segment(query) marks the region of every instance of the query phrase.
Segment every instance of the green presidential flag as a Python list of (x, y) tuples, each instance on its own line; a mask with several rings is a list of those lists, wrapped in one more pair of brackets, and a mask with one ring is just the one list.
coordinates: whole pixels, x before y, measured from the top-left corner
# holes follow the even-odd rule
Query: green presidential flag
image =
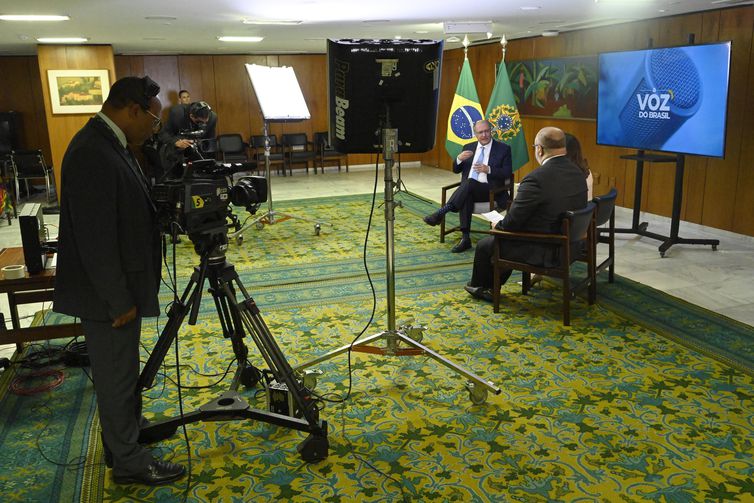
[(464, 145), (475, 140), (473, 129), (474, 123), (483, 118), (482, 111), (468, 59), (464, 59), (463, 65), (453, 101), (450, 110), (447, 129), (446, 149), (450, 156), (455, 159), (460, 153)]
[(511, 147), (512, 155), (512, 168), (514, 172), (529, 161), (528, 148), (525, 138), (524, 133), (504, 61), (501, 61), (494, 88), (492, 92), (486, 113), (486, 117), (493, 126), (493, 136), (496, 140), (504, 142)]

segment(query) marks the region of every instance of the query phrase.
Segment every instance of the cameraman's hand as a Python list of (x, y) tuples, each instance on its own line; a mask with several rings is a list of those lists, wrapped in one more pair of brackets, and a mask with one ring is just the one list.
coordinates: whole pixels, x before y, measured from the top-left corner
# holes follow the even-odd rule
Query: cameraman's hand
[(182, 150), (189, 147), (193, 145), (193, 141), (186, 139), (182, 139), (175, 142), (175, 144), (176, 148)]
[(136, 318), (137, 312), (137, 307), (133, 306), (132, 308), (125, 313), (115, 318), (111, 326), (114, 328), (119, 328), (125, 325)]

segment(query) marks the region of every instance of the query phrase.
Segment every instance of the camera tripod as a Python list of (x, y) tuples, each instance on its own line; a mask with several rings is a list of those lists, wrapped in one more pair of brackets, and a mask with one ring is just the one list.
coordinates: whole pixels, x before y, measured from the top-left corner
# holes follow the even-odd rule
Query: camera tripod
[[(295, 371), (306, 368), (348, 351), (395, 356), (409, 356), (426, 355), (468, 379), (469, 395), (473, 404), (485, 403), (489, 390), (500, 395), (500, 388), (452, 362), (420, 343), (423, 337), (424, 327), (419, 326), (403, 325), (396, 329), (395, 314), (394, 222), (395, 218), (394, 209), (401, 204), (394, 202), (394, 191), (400, 191), (400, 184), (393, 181), (392, 174), (394, 161), (393, 154), (396, 150), (397, 140), (397, 129), (382, 129), (383, 153), (385, 164), (385, 176), (384, 201), (386, 228), (386, 271), (387, 293), (387, 313), (388, 323), (387, 330), (367, 337), (355, 343), (336, 349), (297, 367)], [(369, 345), (382, 339), (385, 340), (385, 348)]]
[[(238, 366), (229, 390), (192, 412), (174, 418), (152, 423), (141, 430), (139, 442), (150, 443), (172, 436), (181, 425), (199, 421), (216, 421), (242, 419), (254, 419), (301, 431), (309, 432), (309, 436), (296, 447), (304, 461), (313, 462), (325, 459), (328, 455), (327, 422), (319, 420), (319, 411), (308, 390), (294, 376), (294, 372), (266, 325), (255, 302), (247, 292), (232, 264), (227, 261), (224, 252), (227, 245), (227, 237), (223, 231), (214, 235), (214, 242), (205, 246), (197, 246), (201, 259), (180, 299), (176, 299), (170, 309), (167, 322), (139, 378), (139, 389), (146, 389), (150, 387), (186, 316), (190, 310), (189, 324), (195, 325), (205, 281), (209, 280), (209, 290), (212, 295), (225, 337), (230, 339)], [(251, 336), (274, 377), (273, 383), (278, 391), (284, 384), (292, 404), (291, 416), (296, 411), (303, 417), (299, 418), (251, 408), (237, 391), (239, 384), (253, 385), (260, 380), (261, 372), (247, 362), (248, 350), (242, 339), (246, 332)], [(236, 298), (236, 289), (242, 294), (240, 303)], [(268, 386), (267, 393), (272, 393), (272, 386)]]

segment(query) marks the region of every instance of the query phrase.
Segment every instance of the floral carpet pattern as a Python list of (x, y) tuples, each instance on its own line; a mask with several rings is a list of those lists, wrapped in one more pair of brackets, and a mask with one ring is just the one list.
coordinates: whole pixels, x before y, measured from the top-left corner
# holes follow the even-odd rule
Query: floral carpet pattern
[[(426, 227), (420, 219), (433, 205), (401, 193), (402, 207), (396, 210), (396, 322), (425, 326), (423, 344), (503, 389), (477, 406), (471, 402), (465, 379), (427, 356), (394, 357), (352, 353), (350, 399), (337, 404), (349, 391), (348, 356), (341, 355), (314, 366), (322, 372), (314, 392), (325, 399), (319, 416), (328, 423), (330, 450), (327, 460), (308, 465), (295, 450), (306, 434), (260, 422), (244, 421), (191, 423), (185, 427), (191, 454), (191, 478), (160, 488), (115, 485), (103, 463), (88, 381), (78, 382), (79, 402), (49, 392), (50, 407), (67, 406), (81, 411), (60, 420), (61, 454), (86, 456), (86, 462), (67, 470), (39, 460), (32, 417), (22, 423), (10, 414), (27, 408), (3, 386), (0, 410), (5, 420), (1, 445), (15, 453), (0, 464), (0, 491), (13, 495), (31, 475), (18, 472), (21, 465), (41, 474), (17, 501), (296, 501), (307, 502), (480, 501), (709, 502), (754, 501), (754, 379), (749, 354), (754, 330), (623, 279), (599, 285), (597, 305), (578, 300), (572, 304), (572, 327), (562, 327), (558, 289), (542, 282), (529, 296), (522, 296), (515, 274), (506, 286), (500, 314), (493, 314), (490, 305), (470, 298), (462, 289), (470, 274), (471, 253), (449, 254), (451, 243), (439, 244), (436, 229)], [(283, 210), (332, 223), (317, 236), (309, 223), (293, 220), (246, 231), (242, 245), (232, 244), (227, 253), (286, 357), (294, 367), (353, 341), (372, 314), (372, 297), (361, 254), (370, 205), (366, 195), (281, 203)], [(212, 297), (205, 294), (196, 325), (181, 327), (178, 350), (183, 412), (192, 412), (227, 389), (235, 368), (230, 342), (222, 336)], [(376, 209), (366, 261), (377, 291), (377, 308), (366, 336), (386, 329), (383, 213)], [(170, 352), (153, 388), (145, 392), (145, 414), (154, 420), (179, 415), (175, 351)], [(183, 430), (152, 447), (156, 454), (189, 465)], [(179, 294), (198, 259), (186, 238), (176, 248)], [(144, 359), (167, 317), (145, 324)], [(265, 409), (265, 392), (258, 388), (240, 390), (252, 407)], [(252, 364), (265, 367), (253, 343), (247, 338)], [(161, 300), (165, 306), (174, 295), (165, 286)]]

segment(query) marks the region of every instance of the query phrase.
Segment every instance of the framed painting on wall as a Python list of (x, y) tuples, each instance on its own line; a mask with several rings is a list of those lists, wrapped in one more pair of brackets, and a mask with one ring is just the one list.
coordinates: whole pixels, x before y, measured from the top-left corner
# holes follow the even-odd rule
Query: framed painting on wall
[(99, 112), (108, 94), (110, 85), (108, 70), (48, 70), (48, 77), (52, 110), (52, 114), (71, 114), (94, 113)]
[(598, 56), (589, 56), (567, 57), (555, 59), (506, 62), (507, 70), (520, 115), (563, 118), (595, 119), (597, 107)]

